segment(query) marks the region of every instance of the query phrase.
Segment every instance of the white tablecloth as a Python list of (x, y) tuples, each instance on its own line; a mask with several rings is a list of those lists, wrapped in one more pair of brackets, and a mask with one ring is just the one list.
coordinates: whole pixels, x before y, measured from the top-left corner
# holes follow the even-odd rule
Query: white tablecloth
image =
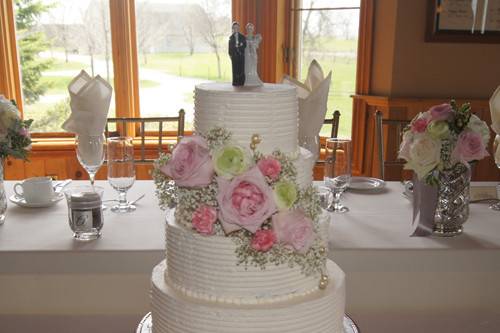
[[(491, 332), (500, 330), (500, 213), (489, 210), (485, 204), (471, 205), (470, 219), (465, 225), (465, 234), (454, 239), (430, 238), (409, 238), (411, 205), (401, 194), (402, 190), (400, 183), (389, 183), (386, 192), (378, 194), (346, 193), (344, 201), (352, 209), (348, 214), (332, 216), (330, 255), (347, 273), (347, 310), (364, 332)], [(73, 241), (67, 219), (66, 203), (62, 201), (53, 207), (44, 209), (24, 209), (10, 203), (5, 224), (0, 227), (0, 332), (25, 332), (36, 328), (37, 332), (63, 332), (62, 327), (72, 326), (72, 332), (129, 332), (134, 330), (129, 326), (149, 310), (149, 280), (152, 267), (164, 257), (164, 213), (157, 207), (153, 184), (149, 181), (137, 181), (129, 194), (131, 200), (146, 192), (146, 197), (140, 201), (136, 212), (122, 215), (106, 212), (102, 239), (86, 243)], [(113, 198), (115, 194), (104, 182), (99, 184), (106, 186), (106, 198)], [(7, 195), (12, 195), (12, 182), (6, 182)]]

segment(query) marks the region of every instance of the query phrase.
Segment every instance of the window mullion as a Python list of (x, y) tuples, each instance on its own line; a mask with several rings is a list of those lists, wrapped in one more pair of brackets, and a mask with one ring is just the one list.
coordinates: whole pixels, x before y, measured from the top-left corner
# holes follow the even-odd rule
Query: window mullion
[[(112, 49), (114, 72), (114, 83), (116, 110), (116, 117), (137, 117), (140, 115), (139, 108), (139, 88), (136, 38), (135, 19), (135, 5), (134, 0), (110, 0), (110, 9), (112, 44)], [(131, 128), (127, 128), (127, 133), (130, 135), (135, 132), (132, 124)]]
[(5, 24), (0, 24), (0, 53), (0, 94), (4, 94), (6, 98), (15, 99), (19, 109), (22, 113), (22, 108), (23, 104), (20, 81), (20, 74), (16, 43), (15, 28), (15, 23), (13, 5), (13, 1), (8, 0), (6, 1), (2, 0), (0, 3), (0, 22), (5, 22)]

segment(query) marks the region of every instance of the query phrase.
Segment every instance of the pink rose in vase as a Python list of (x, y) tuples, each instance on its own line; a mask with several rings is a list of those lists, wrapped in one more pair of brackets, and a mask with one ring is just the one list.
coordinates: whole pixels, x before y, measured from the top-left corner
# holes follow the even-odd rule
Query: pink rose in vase
[(411, 124), (411, 130), (415, 133), (424, 133), (427, 128), (429, 122), (427, 118), (423, 117), (421, 117), (417, 119)]
[(479, 160), (489, 155), (484, 144), (483, 139), (481, 134), (470, 130), (464, 130), (459, 136), (454, 150), (452, 154), (453, 160), (459, 162), (465, 163), (470, 162), (475, 160)]
[(28, 128), (22, 127), (19, 129), (19, 133), (21, 136), (28, 137), (29, 137), (29, 132)]
[(201, 205), (192, 215), (192, 225), (195, 230), (199, 233), (205, 235), (212, 235), (214, 232), (214, 225), (217, 219), (217, 212), (215, 208), (207, 205)]
[(441, 104), (433, 106), (429, 110), (431, 118), (431, 121), (448, 120), (453, 114), (453, 110), (450, 104), (446, 103)]
[(264, 176), (268, 177), (272, 180), (277, 180), (281, 171), (281, 166), (280, 162), (276, 159), (272, 157), (267, 157), (258, 161), (257, 166)]
[(201, 136), (192, 136), (190, 137), (185, 137), (177, 144), (172, 153), (171, 159), (161, 169), (162, 172), (173, 179), (179, 187), (198, 187), (210, 185), (214, 175), (214, 170), (207, 143)]
[(254, 233), (258, 230), (263, 223), (276, 211), (276, 206), (273, 200), (273, 193), (264, 176), (256, 166), (241, 175), (235, 177), (230, 181), (222, 177), (217, 177), (219, 191), (217, 197), (220, 211), (219, 218), (226, 234), (242, 228)]
[(272, 227), (276, 235), (278, 242), (285, 244), (300, 253), (306, 253), (312, 245), (315, 239), (315, 235), (312, 220), (305, 215), (303, 211), (299, 210), (292, 210), (280, 212), (272, 217)]
[(253, 237), (251, 241), (251, 245), (252, 249), (263, 252), (265, 252), (272, 248), (272, 246), (276, 243), (277, 239), (275, 233), (271, 230), (257, 230)]

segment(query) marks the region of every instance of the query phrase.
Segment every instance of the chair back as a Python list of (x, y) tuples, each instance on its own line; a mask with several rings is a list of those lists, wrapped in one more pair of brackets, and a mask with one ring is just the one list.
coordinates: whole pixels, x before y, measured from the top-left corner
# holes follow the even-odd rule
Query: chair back
[[(385, 170), (386, 166), (399, 166), (402, 168), (405, 163), (404, 160), (397, 158), (400, 145), (402, 141), (402, 135), (405, 128), (410, 122), (409, 120), (384, 119), (381, 111), (377, 110), (375, 113), (375, 119), (376, 123), (375, 125), (377, 152), (377, 157), (380, 170), (380, 178), (385, 180), (386, 176)], [(387, 145), (384, 136), (384, 130), (388, 133), (391, 140), (387, 140)], [(389, 151), (383, 148), (386, 146), (394, 151)]]
[[(122, 118), (108, 118), (105, 130), (105, 134), (106, 138), (117, 136), (131, 136), (140, 138), (140, 158), (134, 159), (134, 162), (152, 162), (155, 160), (151, 158), (146, 158), (146, 124), (156, 124), (158, 131), (151, 135), (152, 140), (157, 140), (157, 149), (159, 154), (163, 151), (164, 139), (167, 135), (167, 132), (164, 128), (164, 123), (177, 123), (177, 142), (184, 136), (185, 112), (182, 108), (177, 115), (179, 116), (171, 117), (148, 117), (142, 118), (138, 117)], [(116, 124), (116, 131), (109, 131), (109, 124)]]
[[(324, 120), (324, 124), (332, 126), (329, 139), (330, 138), (337, 138), (338, 134), (340, 117), (341, 113), (337, 110), (335, 110), (332, 116), (332, 118), (327, 118)], [(320, 152), (317, 162), (316, 160), (316, 164), (320, 165), (324, 165), (324, 160), (320, 158), (322, 154), (321, 155), (321, 150), (325, 147), (326, 143), (327, 142), (320, 142)]]

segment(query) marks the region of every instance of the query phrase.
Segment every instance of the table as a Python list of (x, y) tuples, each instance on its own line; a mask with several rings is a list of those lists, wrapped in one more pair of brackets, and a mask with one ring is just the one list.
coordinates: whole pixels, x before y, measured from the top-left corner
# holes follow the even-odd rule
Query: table
[[(464, 227), (465, 234), (454, 239), (428, 238), (409, 238), (411, 205), (401, 194), (402, 186), (394, 181), (382, 194), (346, 193), (344, 201), (352, 210), (346, 214), (333, 216), (330, 231), (331, 240), (329, 256), (343, 268), (347, 275), (347, 311), (364, 332), (491, 332), (500, 330), (500, 213), (489, 210), (485, 204), (471, 204), (471, 217)], [(137, 181), (128, 196), (133, 199), (146, 192), (146, 197), (139, 202), (135, 212), (123, 216), (106, 211), (102, 239), (84, 244), (73, 240), (67, 221), (66, 205), (63, 201), (53, 207), (39, 210), (27, 210), (10, 203), (6, 223), (0, 227), (0, 331), (13, 332), (65, 332), (69, 326), (72, 332), (131, 332), (145, 313), (149, 312), (149, 280), (152, 267), (164, 258), (164, 214), (157, 206), (152, 181)], [(97, 182), (106, 188), (105, 195), (108, 199), (115, 195), (106, 182)], [(12, 195), (13, 182), (6, 182), (7, 194)]]

